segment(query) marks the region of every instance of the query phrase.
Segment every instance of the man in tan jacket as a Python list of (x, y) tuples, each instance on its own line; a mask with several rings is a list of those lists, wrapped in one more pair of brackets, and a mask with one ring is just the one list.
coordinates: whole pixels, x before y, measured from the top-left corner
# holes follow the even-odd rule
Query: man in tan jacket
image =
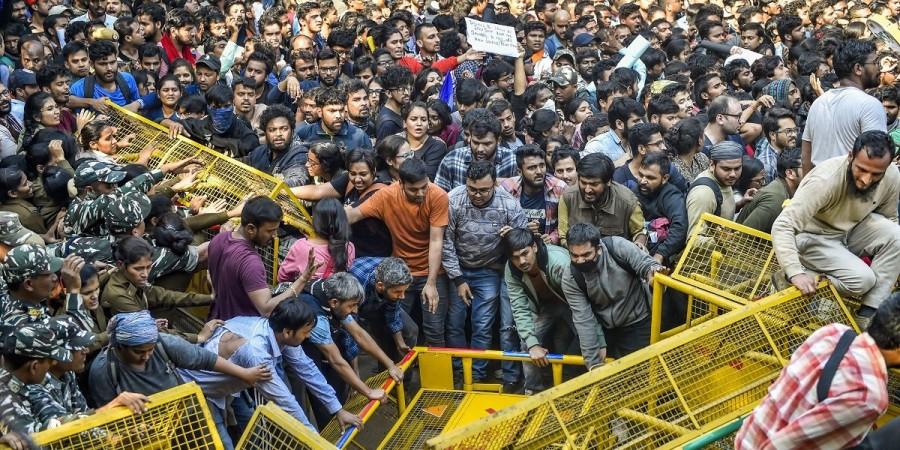
[[(898, 223), (898, 197), (900, 193), (900, 171), (892, 164), (894, 144), (887, 133), (873, 130), (864, 132), (857, 138), (849, 155), (831, 158), (820, 163), (804, 179), (791, 202), (773, 223), (772, 236), (777, 259), (787, 279), (805, 294), (814, 293), (816, 286), (816, 274), (826, 275), (842, 295), (861, 298), (863, 304), (856, 313), (857, 322), (863, 330), (884, 298), (888, 298), (900, 271), (900, 227)], [(871, 256), (871, 265), (866, 265), (861, 256)]]

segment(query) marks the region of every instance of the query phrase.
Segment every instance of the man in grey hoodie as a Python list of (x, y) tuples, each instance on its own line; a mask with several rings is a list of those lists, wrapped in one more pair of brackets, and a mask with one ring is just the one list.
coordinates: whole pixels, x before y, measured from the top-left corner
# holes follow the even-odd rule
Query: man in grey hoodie
[(623, 238), (615, 236), (602, 238), (598, 229), (591, 224), (581, 223), (570, 227), (568, 238), (568, 249), (572, 261), (563, 274), (562, 288), (570, 307), (587, 369), (602, 365), (607, 354), (615, 358), (619, 358), (649, 345), (650, 331), (650, 306), (651, 300), (649, 284), (654, 274), (665, 268), (634, 244)]

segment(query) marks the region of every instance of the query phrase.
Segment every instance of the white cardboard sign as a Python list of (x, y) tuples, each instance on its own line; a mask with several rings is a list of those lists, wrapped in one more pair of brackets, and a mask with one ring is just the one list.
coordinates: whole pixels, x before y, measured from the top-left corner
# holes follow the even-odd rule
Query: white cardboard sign
[(513, 27), (488, 23), (466, 18), (467, 41), (470, 46), (478, 51), (511, 57), (517, 57), (519, 53), (518, 48), (518, 43), (515, 31)]

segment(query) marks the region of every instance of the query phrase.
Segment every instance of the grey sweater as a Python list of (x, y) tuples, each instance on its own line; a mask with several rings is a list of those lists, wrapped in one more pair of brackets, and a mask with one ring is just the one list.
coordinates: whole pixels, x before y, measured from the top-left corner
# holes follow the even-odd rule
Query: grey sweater
[(502, 188), (494, 188), (494, 195), (490, 203), (481, 208), (473, 206), (463, 185), (455, 188), (449, 192), (449, 223), (445, 230), (442, 252), (442, 264), (451, 280), (456, 280), (462, 276), (461, 268), (482, 268), (496, 266), (497, 270), (502, 270), (503, 252), (500, 248), (501, 238), (498, 231), (503, 227), (524, 228), (527, 224), (525, 215), (518, 201)]
[(600, 245), (600, 254), (595, 272), (583, 272), (588, 293), (583, 292), (573, 276), (571, 265), (566, 266), (563, 276), (562, 288), (573, 314), (573, 320), (580, 342), (582, 353), (589, 368), (601, 363), (597, 352), (606, 346), (603, 328), (609, 329), (630, 325), (644, 319), (649, 316), (651, 297), (646, 278), (652, 268), (658, 265), (655, 261), (631, 242), (623, 238), (615, 236), (606, 241), (613, 243), (609, 247), (601, 240)]

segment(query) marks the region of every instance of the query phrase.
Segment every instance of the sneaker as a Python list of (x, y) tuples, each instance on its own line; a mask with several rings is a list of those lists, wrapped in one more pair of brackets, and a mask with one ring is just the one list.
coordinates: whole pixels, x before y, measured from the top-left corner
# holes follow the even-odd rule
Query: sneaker
[(862, 316), (855, 312), (854, 318), (860, 331), (865, 331), (869, 325), (873, 317), (866, 317)]
[(854, 319), (859, 327), (860, 331), (865, 331), (873, 318), (876, 311), (877, 310), (866, 305), (862, 305), (854, 314)]
[(783, 269), (780, 269), (774, 272), (773, 272), (770, 278), (771, 284), (771, 290), (770, 294), (774, 294), (782, 291), (792, 286), (785, 273)]

